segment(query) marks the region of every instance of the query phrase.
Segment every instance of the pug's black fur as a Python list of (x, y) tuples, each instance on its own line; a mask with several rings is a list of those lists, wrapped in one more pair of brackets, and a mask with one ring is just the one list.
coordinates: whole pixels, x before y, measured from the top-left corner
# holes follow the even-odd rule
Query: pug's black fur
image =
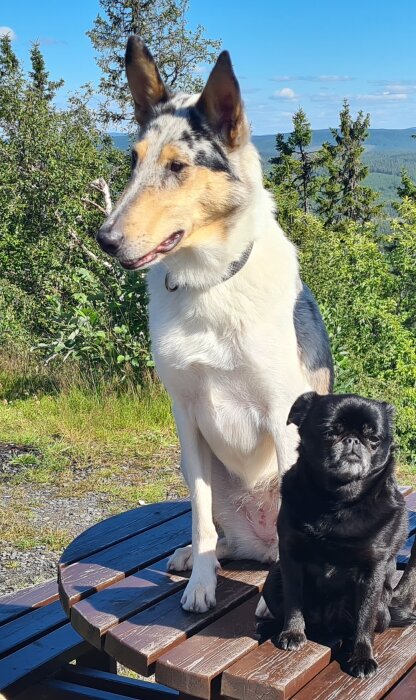
[[(373, 675), (377, 668), (372, 646), (375, 631), (383, 631), (390, 625), (392, 615), (396, 624), (409, 624), (416, 620), (410, 609), (392, 608), (392, 579), (396, 566), (396, 556), (407, 535), (407, 515), (404, 499), (397, 487), (392, 432), (392, 406), (353, 395), (321, 395), (311, 392), (299, 397), (293, 405), (287, 422), (297, 424), (300, 436), (299, 455), (296, 463), (284, 476), (282, 482), (282, 502), (278, 519), (280, 561), (270, 573), (263, 594), (280, 630), (276, 643), (283, 649), (299, 649), (306, 641), (305, 632), (313, 638), (323, 640), (343, 639), (345, 647), (352, 646), (347, 668), (354, 676), (365, 677)], [(283, 609), (280, 593), (283, 586)]]

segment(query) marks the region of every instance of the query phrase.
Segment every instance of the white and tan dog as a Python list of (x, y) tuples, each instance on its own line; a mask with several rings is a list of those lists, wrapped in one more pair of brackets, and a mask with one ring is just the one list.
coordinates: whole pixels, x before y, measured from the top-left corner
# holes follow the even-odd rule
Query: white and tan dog
[(175, 418), (181, 446), (181, 465), (192, 499), (192, 547), (178, 549), (170, 559), (170, 570), (193, 569), (182, 599), (184, 609), (202, 612), (215, 605), (216, 574), (221, 558), (250, 558), (269, 563), (277, 558), (276, 524), (279, 478), (295, 460), (296, 428), (285, 425), (290, 407), (299, 395), (312, 389), (326, 394), (332, 387), (332, 364), (327, 336), (313, 296), (300, 279), (296, 251), (276, 222), (271, 196), (264, 190), (258, 153), (252, 145), (238, 85), (227, 52), (222, 52), (200, 96), (171, 96), (163, 84), (151, 55), (139, 38), (130, 37), (126, 50), (126, 70), (141, 134), (133, 149), (132, 176), (122, 196), (96, 237), (102, 248), (129, 270), (149, 267), (150, 327), (153, 352), (157, 370), (173, 400)]

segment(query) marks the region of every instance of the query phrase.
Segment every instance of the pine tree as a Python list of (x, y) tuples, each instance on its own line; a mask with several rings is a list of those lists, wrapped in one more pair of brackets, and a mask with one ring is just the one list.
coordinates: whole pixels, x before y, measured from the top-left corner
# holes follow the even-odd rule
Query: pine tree
[(200, 64), (213, 61), (220, 46), (220, 41), (205, 38), (203, 26), (198, 25), (195, 31), (188, 30), (186, 16), (190, 0), (100, 0), (100, 7), (104, 14), (98, 15), (91, 30), (87, 34), (98, 54), (97, 62), (103, 73), (100, 82), (100, 90), (106, 100), (101, 110), (101, 115), (105, 123), (132, 120), (131, 97), (127, 87), (124, 71), (124, 55), (127, 38), (132, 34), (139, 35), (151, 50), (165, 84), (173, 89), (193, 92), (202, 89), (202, 81), (193, 75)]
[(318, 184), (317, 173), (318, 162), (316, 153), (310, 151), (310, 146), (312, 139), (312, 129), (304, 111), (300, 108), (293, 116), (293, 132), (287, 137), (279, 132), (276, 137), (276, 148), (278, 155), (269, 161), (273, 166), (270, 175), (270, 180), (272, 184), (290, 193), (296, 192), (299, 207), (306, 212), (310, 210), (311, 201), (315, 196)]
[(340, 125), (338, 129), (330, 129), (335, 143), (325, 143), (322, 148), (322, 164), (326, 169), (327, 173), (323, 180), (320, 194), (318, 198), (318, 212), (323, 218), (325, 223), (331, 226), (338, 225), (350, 220), (360, 223), (370, 222), (381, 210), (381, 205), (376, 204), (378, 194), (370, 188), (362, 184), (368, 173), (368, 169), (362, 162), (361, 158), (364, 151), (364, 142), (367, 137), (370, 120), (369, 113), (365, 117), (361, 110), (354, 121), (351, 115), (348, 101), (344, 100), (343, 108), (340, 114)]
[[(406, 170), (402, 168), (401, 175), (401, 183), (397, 189), (397, 193), (401, 200), (407, 198), (416, 203), (416, 184), (411, 178)], [(393, 204), (397, 210), (398, 205)]]
[(64, 84), (64, 80), (54, 81), (49, 81), (49, 73), (46, 69), (45, 62), (38, 43), (34, 43), (31, 49), (30, 54), (32, 69), (29, 73), (32, 82), (32, 86), (36, 93), (47, 101), (51, 101), (60, 87)]

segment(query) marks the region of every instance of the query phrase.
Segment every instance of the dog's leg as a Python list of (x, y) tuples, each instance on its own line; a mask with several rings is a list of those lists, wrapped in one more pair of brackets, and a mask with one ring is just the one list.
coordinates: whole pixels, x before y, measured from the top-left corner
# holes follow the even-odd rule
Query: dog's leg
[(376, 673), (378, 665), (373, 656), (373, 650), (372, 646), (377, 619), (377, 615), (384, 588), (387, 562), (381, 561), (375, 568), (359, 585), (358, 597), (356, 630), (353, 645), (353, 652), (349, 662), (350, 671), (354, 676), (362, 678), (370, 677)]
[(283, 649), (294, 650), (301, 648), (307, 641), (305, 633), (305, 622), (302, 608), (303, 602), (303, 580), (304, 576), (303, 567), (293, 559), (287, 548), (281, 543), (280, 552), (280, 566), (282, 581), (284, 609), (284, 619), (283, 630), (278, 639), (278, 646)]
[[(191, 570), (193, 567), (193, 548), (191, 544), (184, 547), (178, 548), (170, 558), (168, 564), (169, 570), (182, 571)], [(216, 556), (218, 560), (225, 559), (234, 558), (234, 551), (229, 546), (225, 538), (220, 538), (217, 543), (216, 548)]]
[(192, 507), (192, 548), (181, 548), (174, 553), (168, 563), (168, 570), (180, 570), (192, 568), (192, 574), (181, 600), (182, 607), (186, 610), (203, 613), (215, 605), (216, 574), (219, 564), (216, 554), (216, 549), (218, 537), (212, 515), (212, 501), (211, 474), (212, 454), (210, 449), (195, 423), (191, 421), (186, 409), (175, 404), (174, 413), (181, 446), (181, 467), (190, 492)]

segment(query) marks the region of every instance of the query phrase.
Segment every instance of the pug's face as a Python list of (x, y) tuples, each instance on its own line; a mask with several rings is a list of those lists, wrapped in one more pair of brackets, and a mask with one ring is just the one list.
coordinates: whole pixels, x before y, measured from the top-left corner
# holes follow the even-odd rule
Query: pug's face
[(386, 403), (368, 399), (354, 395), (331, 395), (321, 396), (311, 392), (299, 397), (293, 405), (287, 422), (296, 424), (299, 428), (300, 442), (300, 454), (305, 457), (316, 473), (321, 474), (327, 486), (345, 484), (364, 479), (372, 474), (383, 470), (389, 461), (392, 449), (392, 420), (393, 408)]

